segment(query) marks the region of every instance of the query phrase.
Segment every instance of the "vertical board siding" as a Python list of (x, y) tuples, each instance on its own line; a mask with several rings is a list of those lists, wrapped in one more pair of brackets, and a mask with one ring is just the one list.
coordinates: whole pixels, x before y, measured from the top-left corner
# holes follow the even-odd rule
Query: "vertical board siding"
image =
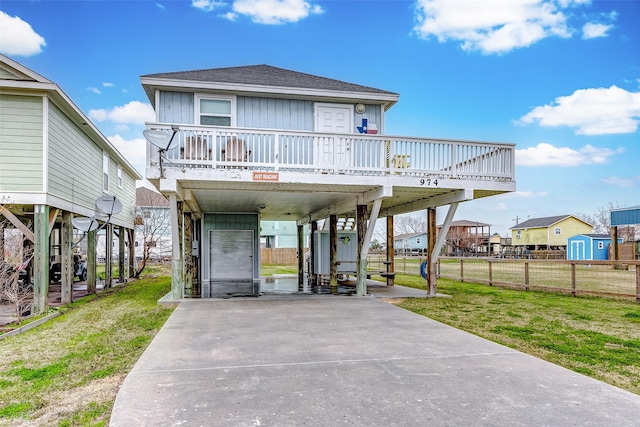
[(313, 109), (313, 101), (293, 100), (274, 98), (250, 97), (237, 97), (237, 127), (243, 127), (290, 130), (313, 131), (314, 126)]
[(640, 207), (634, 207), (626, 209), (618, 210), (614, 210), (610, 212), (611, 224), (612, 226), (625, 225), (633, 225), (640, 224)]
[(0, 98), (0, 191), (15, 192), (32, 192), (43, 191), (43, 101), (43, 97), (29, 96), (7, 95), (2, 94)]
[(196, 124), (194, 101), (194, 93), (188, 93), (165, 91), (161, 91), (160, 95), (159, 118), (160, 122), (166, 123), (185, 124)]

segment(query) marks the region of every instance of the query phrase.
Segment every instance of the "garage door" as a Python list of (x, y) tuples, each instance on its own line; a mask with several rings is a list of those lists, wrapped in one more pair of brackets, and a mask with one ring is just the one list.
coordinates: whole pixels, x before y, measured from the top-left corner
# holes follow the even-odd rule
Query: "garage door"
[(258, 290), (254, 289), (253, 276), (253, 253), (254, 241), (253, 230), (211, 230), (210, 235), (210, 276), (211, 280), (210, 297), (216, 297), (250, 295), (256, 295)]

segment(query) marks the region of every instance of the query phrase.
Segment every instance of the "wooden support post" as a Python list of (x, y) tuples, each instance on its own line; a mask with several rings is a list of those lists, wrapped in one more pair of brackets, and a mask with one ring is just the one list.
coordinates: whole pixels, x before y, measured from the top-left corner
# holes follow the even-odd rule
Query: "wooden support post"
[(119, 227), (118, 240), (119, 249), (118, 256), (118, 283), (126, 283), (125, 262), (125, 228), (121, 226)]
[[(619, 259), (619, 255), (618, 232), (618, 227), (616, 226), (611, 226), (610, 230), (611, 240), (611, 256), (613, 260), (617, 262)], [(616, 267), (614, 264), (614, 268)]]
[(194, 232), (192, 214), (189, 212), (185, 212), (184, 215), (184, 285), (184, 296), (194, 296), (195, 287), (193, 286), (194, 280), (193, 273), (194, 265), (192, 253), (193, 253), (193, 230)]
[(128, 252), (128, 277), (130, 278), (134, 277), (135, 273), (135, 229), (126, 229), (127, 234)]
[(436, 282), (437, 278), (436, 269), (436, 265), (437, 255), (433, 254), (436, 244), (436, 208), (427, 208), (427, 239), (428, 243), (427, 264), (428, 296), (437, 296), (437, 286)]
[(105, 274), (104, 289), (111, 288), (112, 284), (113, 276), (112, 278), (113, 272), (113, 225), (110, 223), (105, 226)]
[(97, 260), (96, 251), (97, 247), (96, 243), (97, 237), (97, 231), (93, 230), (88, 232), (87, 237), (87, 292), (90, 294), (95, 294), (97, 290)]
[(178, 202), (176, 193), (170, 193), (169, 196), (172, 234), (172, 286), (171, 291), (173, 300), (178, 300), (182, 299), (184, 286), (183, 277), (183, 264), (182, 260), (183, 252), (181, 235), (182, 233), (182, 219), (183, 213), (182, 202)]
[(70, 304), (73, 300), (73, 284), (75, 276), (72, 243), (73, 230), (72, 221), (73, 213), (66, 211), (62, 211), (61, 238), (61, 304)]
[(529, 263), (527, 262), (526, 261), (524, 265), (525, 267), (525, 290), (529, 290), (529, 282), (530, 284), (529, 277)]
[(312, 221), (310, 225), (310, 260), (309, 273), (309, 283), (310, 289), (315, 290), (318, 284), (317, 281), (317, 276), (316, 272), (315, 261), (317, 246), (316, 237), (317, 225), (317, 221)]
[(49, 205), (34, 205), (34, 230), (33, 234), (34, 240), (34, 256), (33, 260), (34, 280), (34, 298), (33, 302), (32, 313), (37, 314), (41, 313), (47, 308), (48, 304), (49, 274)]
[(576, 265), (575, 263), (571, 263), (571, 287), (572, 291), (571, 292), (572, 296), (576, 297)]
[(329, 261), (330, 265), (330, 292), (333, 294), (337, 294), (338, 290), (337, 275), (337, 267), (338, 263), (337, 258), (337, 215), (333, 214), (330, 217), (330, 257)]
[(297, 244), (298, 278), (298, 291), (304, 291), (304, 246), (303, 225), (297, 225)]
[(359, 296), (363, 296), (367, 294), (367, 288), (366, 281), (367, 276), (366, 272), (367, 268), (367, 258), (365, 253), (363, 257), (363, 251), (369, 251), (364, 245), (368, 216), (368, 209), (367, 205), (357, 205), (356, 210), (356, 221), (357, 243), (357, 260), (356, 293)]
[(640, 303), (640, 264), (636, 264), (636, 302), (639, 303)]
[[(391, 215), (386, 218), (387, 222), (386, 245), (387, 246), (386, 269), (387, 273), (395, 273), (395, 265), (394, 242), (394, 217)], [(388, 274), (386, 278), (387, 286), (394, 286), (394, 274)], [(405, 262), (406, 260), (406, 253), (405, 255)], [(405, 267), (405, 273), (406, 271), (406, 265)]]

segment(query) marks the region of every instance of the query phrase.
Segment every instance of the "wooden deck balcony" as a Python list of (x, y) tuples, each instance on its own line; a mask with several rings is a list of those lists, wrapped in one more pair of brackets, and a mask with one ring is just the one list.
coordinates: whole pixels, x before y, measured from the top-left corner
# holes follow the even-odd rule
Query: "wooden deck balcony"
[[(454, 179), (478, 181), (513, 182), (515, 178), (514, 161), (515, 144), (508, 144), (391, 136), (385, 135), (344, 134), (220, 127), (180, 125), (170, 149), (164, 152), (161, 172), (160, 149), (148, 143), (147, 152), (147, 175), (148, 179), (161, 178), (161, 173), (189, 179), (190, 171), (198, 171), (197, 176), (203, 179), (202, 169), (221, 170), (237, 169), (268, 172), (288, 172), (317, 175), (320, 179), (329, 175), (379, 177), (394, 175), (418, 178), (417, 185), (421, 185), (419, 180)], [(172, 133), (170, 124), (152, 123), (147, 125), (148, 129)]]

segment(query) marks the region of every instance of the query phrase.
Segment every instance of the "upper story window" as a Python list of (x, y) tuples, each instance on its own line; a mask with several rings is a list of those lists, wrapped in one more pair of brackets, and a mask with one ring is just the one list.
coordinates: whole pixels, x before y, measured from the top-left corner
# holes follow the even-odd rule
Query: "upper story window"
[(234, 108), (234, 98), (216, 97), (196, 96), (196, 119), (200, 125), (219, 126), (235, 126), (235, 118), (233, 114)]
[(560, 227), (556, 227), (554, 231), (555, 235), (561, 235), (561, 229)]
[(104, 152), (103, 153), (103, 191), (105, 192), (109, 192), (109, 175), (110, 159), (108, 153)]
[(117, 184), (118, 188), (123, 188), (123, 171), (121, 166), (119, 165), (118, 164), (117, 171)]
[(516, 238), (519, 239), (520, 239), (522, 234), (522, 230), (516, 230)]

